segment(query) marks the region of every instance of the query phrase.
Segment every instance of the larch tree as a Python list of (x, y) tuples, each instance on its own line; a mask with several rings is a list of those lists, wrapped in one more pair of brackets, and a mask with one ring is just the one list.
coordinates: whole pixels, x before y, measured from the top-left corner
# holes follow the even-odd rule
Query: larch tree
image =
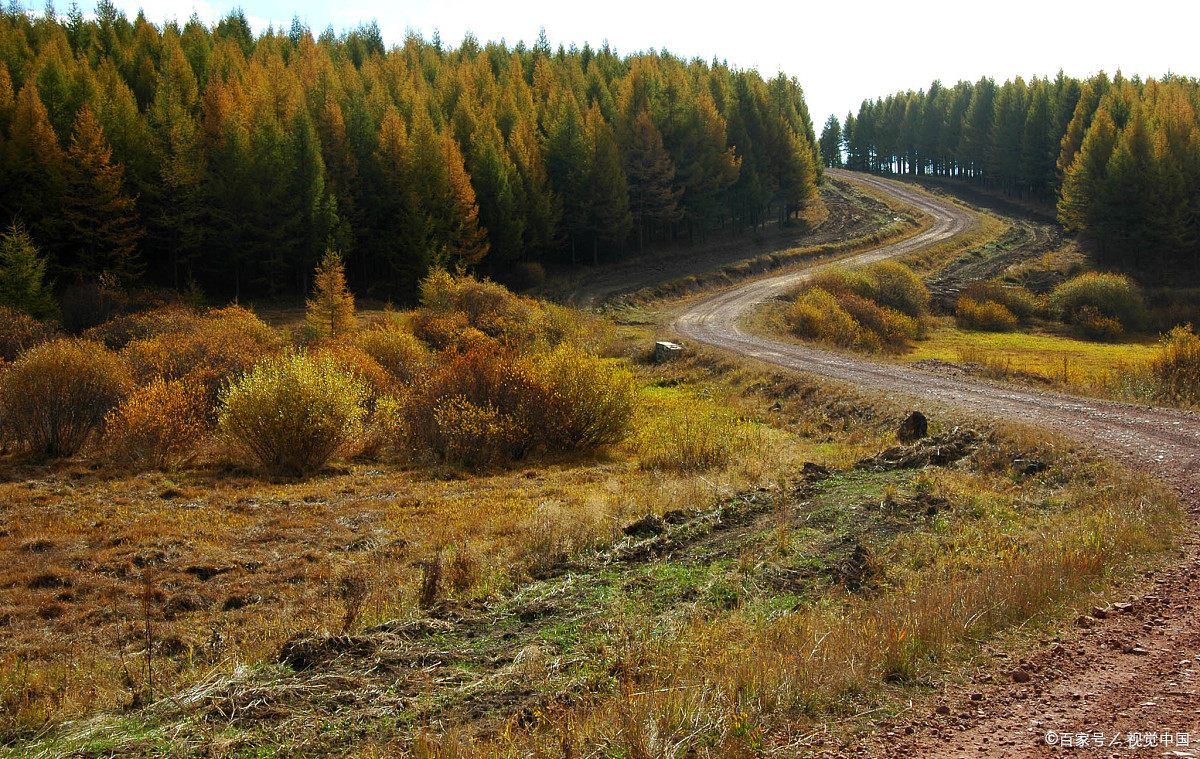
[(41, 99), (35, 82), (31, 80), (22, 87), (16, 99), (13, 117), (11, 138), (7, 141), (3, 167), (9, 183), (0, 190), (5, 209), (12, 215), (26, 219), (33, 235), (52, 256), (63, 246), (56, 245), (61, 236), (61, 222), (58, 214), (65, 185), (65, 157)]
[(646, 111), (641, 111), (635, 116), (631, 125), (629, 145), (626, 151), (626, 170), (629, 192), (629, 205), (638, 234), (638, 246), (639, 254), (643, 250), (647, 227), (657, 225), (668, 226), (682, 220), (682, 211), (678, 204), (682, 190), (675, 186), (675, 166), (664, 146), (661, 135)]
[(597, 106), (589, 110), (585, 117), (585, 126), (591, 154), (589, 184), (590, 195), (589, 212), (589, 226), (592, 237), (593, 266), (599, 264), (599, 244), (618, 245), (629, 235), (632, 225), (627, 181), (612, 128), (604, 119), (600, 110)]
[(356, 330), (357, 322), (354, 299), (347, 286), (343, 259), (340, 253), (328, 249), (314, 273), (312, 296), (306, 301), (306, 327), (311, 334), (319, 338), (344, 336)]
[(137, 244), (144, 231), (138, 223), (134, 198), (125, 193), (123, 165), (111, 161), (111, 149), (107, 143), (100, 125), (89, 106), (84, 106), (77, 116), (72, 140), (67, 152), (67, 185), (63, 200), (62, 214), (71, 246), (76, 254), (68, 268), (82, 279), (107, 272), (123, 285), (133, 284), (141, 272), (142, 265), (137, 256)]

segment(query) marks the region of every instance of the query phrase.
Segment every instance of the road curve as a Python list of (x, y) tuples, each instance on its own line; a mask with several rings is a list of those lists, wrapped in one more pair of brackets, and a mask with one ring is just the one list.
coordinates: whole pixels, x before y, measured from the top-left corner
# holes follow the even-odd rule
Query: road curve
[[(740, 285), (689, 305), (675, 320), (672, 327), (682, 337), (790, 369), (912, 397), (915, 404), (930, 403), (950, 405), (984, 415), (1049, 428), (1097, 446), (1134, 465), (1163, 475), (1190, 497), (1200, 485), (1200, 420), (1191, 412), (1143, 407), (1074, 397), (1058, 393), (1034, 391), (984, 382), (944, 377), (897, 365), (745, 334), (737, 325), (741, 317), (758, 305), (789, 290), (829, 263)], [(865, 184), (922, 210), (934, 219), (930, 227), (913, 237), (837, 261), (837, 265), (854, 266), (911, 253), (965, 231), (971, 221), (969, 213), (900, 184), (877, 177), (837, 171), (832, 173), (840, 178)]]

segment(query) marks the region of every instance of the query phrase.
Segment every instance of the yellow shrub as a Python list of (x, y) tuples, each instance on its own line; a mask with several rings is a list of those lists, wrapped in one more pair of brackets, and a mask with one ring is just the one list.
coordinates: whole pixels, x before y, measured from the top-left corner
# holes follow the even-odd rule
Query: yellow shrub
[(875, 293), (872, 299), (881, 306), (887, 307), (913, 318), (919, 318), (928, 314), (930, 297), (926, 288), (918, 276), (908, 267), (894, 261), (881, 261), (864, 268), (863, 276), (873, 280)]
[(838, 305), (858, 323), (859, 330), (855, 338), (854, 347), (861, 349), (876, 350), (885, 346), (893, 351), (907, 349), (909, 341), (917, 339), (920, 332), (920, 322), (915, 318), (887, 306), (881, 306), (874, 302), (850, 293), (837, 298)]
[(443, 270), (433, 272), (420, 283), (420, 296), (422, 306), (434, 312), (456, 312), (464, 314), (472, 325), (478, 327), (483, 322), (507, 320), (528, 322), (537, 305), (535, 301), (515, 295), (502, 286), (489, 280), (478, 280), (470, 276), (454, 276)]
[[(812, 288), (803, 293), (789, 311), (786, 318), (794, 334), (801, 337), (871, 352), (881, 350), (882, 340), (878, 334), (860, 326), (858, 322), (842, 305), (846, 301), (853, 307), (871, 302), (847, 292), (840, 299), (822, 288)], [(880, 316), (881, 320), (886, 322), (886, 317)], [(879, 307), (871, 305), (877, 312)]]
[(193, 382), (155, 378), (149, 384), (137, 389), (119, 406), (109, 414), (106, 425), (110, 453), (116, 458), (151, 467), (179, 464), (186, 457), (209, 429), (207, 421), (208, 410), (204, 389)]
[(1074, 313), (1074, 322), (1085, 338), (1105, 342), (1117, 342), (1124, 334), (1124, 328), (1119, 320), (1107, 316), (1098, 309), (1091, 306), (1083, 306)]
[[(457, 432), (444, 425), (457, 419), (484, 413), (465, 410), (463, 403), (480, 410), (490, 410), (501, 418), (512, 421), (512, 432), (507, 424), (482, 428), (503, 435), (489, 450), (504, 451), (509, 459), (521, 457), (535, 444), (542, 429), (541, 414), (545, 407), (544, 390), (535, 380), (529, 367), (502, 350), (479, 347), (464, 352), (445, 355), (430, 367), (429, 372), (414, 379), (410, 386), (396, 396), (398, 420), (391, 426), (401, 434), (394, 442), (397, 448), (419, 455), (431, 455), (434, 459), (454, 463), (469, 463), (458, 453)], [(444, 410), (440, 421), (438, 415), (439, 406), (450, 399), (459, 399), (457, 409)], [(470, 434), (483, 434), (478, 429)]]
[(810, 278), (805, 286), (804, 290), (820, 289), (835, 296), (847, 294), (853, 294), (870, 299), (874, 299), (876, 295), (876, 284), (872, 278), (867, 275), (866, 269), (848, 269), (834, 266), (822, 270)]
[(184, 306), (172, 305), (131, 314), (122, 315), (105, 323), (89, 329), (83, 334), (86, 338), (102, 343), (114, 350), (120, 350), (135, 340), (144, 339), (166, 334), (176, 334), (188, 332), (198, 328), (202, 317), (195, 310)]
[(533, 373), (536, 381), (543, 389), (542, 423), (539, 428), (543, 444), (552, 449), (588, 449), (619, 442), (628, 435), (633, 420), (635, 385), (632, 374), (614, 361), (602, 359), (570, 345), (562, 345), (550, 353), (533, 361)]
[(368, 354), (398, 381), (407, 382), (431, 360), (428, 349), (410, 332), (390, 323), (384, 323), (359, 332), (354, 339), (357, 347)]
[(210, 409), (214, 406), (220, 391), (233, 379), (247, 372), (259, 361), (282, 348), (282, 341), (277, 332), (246, 310), (236, 306), (207, 312), (194, 327), (186, 331), (165, 333), (130, 342), (122, 352), (139, 381), (145, 383), (156, 377), (167, 379), (186, 379), (203, 387)]
[(396, 384), (395, 378), (387, 371), (368, 353), (355, 345), (334, 342), (314, 345), (309, 348), (313, 356), (328, 356), (338, 363), (346, 373), (360, 380), (372, 398), (379, 398), (391, 392)]
[(55, 335), (54, 330), (26, 313), (4, 306), (0, 306), (0, 360), (13, 361), (24, 352), (35, 346), (52, 339)]
[(633, 417), (635, 384), (631, 374), (615, 362), (598, 358), (576, 347), (562, 346), (548, 354), (520, 357), (494, 349), (476, 348), (463, 353), (446, 355), (406, 387), (381, 401), (377, 409), (380, 426), (396, 448), (419, 456), (425, 453), (440, 461), (475, 466), (515, 459), (536, 451), (559, 452), (590, 449), (619, 441), (628, 435)]
[(955, 318), (958, 327), (965, 330), (989, 331), (993, 332), (1010, 331), (1017, 327), (1017, 317), (1003, 305), (992, 301), (979, 302), (969, 297), (964, 296), (957, 301)]
[(75, 454), (96, 434), (101, 431), (107, 414), (128, 395), (132, 387), (128, 370), (118, 356), (92, 341), (60, 339), (42, 344), (24, 353), (4, 375), (0, 391), (0, 415), (10, 436), (37, 456), (67, 456)]
[(997, 280), (989, 280), (973, 284), (962, 292), (964, 296), (979, 303), (990, 301), (1003, 306), (1014, 316), (1020, 319), (1027, 319), (1033, 316), (1038, 310), (1038, 300), (1031, 292), (1022, 286), (1003, 283)]
[[(1087, 272), (1064, 282), (1055, 288), (1050, 297), (1052, 305), (1063, 321), (1069, 323), (1081, 323), (1095, 314), (1118, 323), (1121, 327), (1140, 328), (1145, 322), (1145, 306), (1140, 289), (1129, 278), (1122, 275), (1092, 272)], [(1085, 313), (1084, 308), (1090, 308), (1093, 312)]]
[(445, 313), (423, 310), (414, 313), (410, 319), (413, 334), (430, 347), (439, 351), (466, 352), (477, 346), (493, 345), (495, 341), (471, 325), (464, 314), (457, 312)]
[(355, 437), (361, 428), (367, 391), (362, 382), (344, 371), (340, 363), (329, 356), (314, 356), (301, 352), (266, 359), (221, 394), (220, 428), (233, 442), (255, 458), (266, 469), (282, 473), (306, 474), (322, 466), (336, 451)]
[[(414, 332), (432, 346), (461, 345), (444, 338), (444, 325), (431, 317), (439, 316), (461, 319), (460, 331), (470, 328), (515, 349), (538, 343), (554, 346), (579, 328), (568, 310), (544, 305), (532, 299), (515, 295), (502, 286), (489, 280), (478, 280), (469, 276), (453, 276), (444, 271), (435, 271), (422, 281), (420, 287), (422, 308), (414, 316)], [(435, 326), (443, 329), (441, 334), (434, 330)]]
[(495, 407), (476, 405), (460, 395), (439, 400), (433, 408), (434, 437), (432, 442), (444, 462), (474, 467), (493, 464), (511, 460), (522, 447), (523, 432), (513, 418), (500, 412)]
[(1200, 401), (1200, 339), (1190, 325), (1175, 327), (1169, 334), (1163, 337), (1160, 351), (1147, 363), (1155, 394), (1160, 400), (1170, 403), (1195, 404)]
[(808, 290), (798, 299), (789, 316), (793, 332), (800, 337), (825, 341), (847, 347), (854, 345), (859, 330), (856, 322), (841, 306), (831, 293), (820, 287), (815, 287)]

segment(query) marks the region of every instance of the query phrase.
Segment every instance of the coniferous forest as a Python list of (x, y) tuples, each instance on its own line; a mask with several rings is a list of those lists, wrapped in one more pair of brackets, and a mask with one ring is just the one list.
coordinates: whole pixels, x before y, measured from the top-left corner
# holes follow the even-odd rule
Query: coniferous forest
[(1193, 78), (1136, 79), (1100, 74), (1082, 81), (1060, 75), (1053, 79), (1011, 80), (999, 85), (988, 78), (947, 87), (935, 81), (927, 91), (901, 93), (863, 103), (857, 115), (826, 121), (820, 142), (826, 165), (883, 173), (960, 178), (1018, 198), (1056, 205), (1060, 223), (1092, 240), (1100, 261), (1124, 267), (1158, 272), (1200, 269), (1200, 128), (1196, 114), (1200, 107), (1200, 84)]
[(543, 262), (593, 264), (636, 255), (658, 240), (701, 241), (715, 229), (742, 231), (795, 213), (813, 198), (823, 169), (800, 85), (783, 75), (766, 81), (756, 73), (657, 52), (620, 56), (610, 48), (551, 49), (543, 33), (532, 47), (464, 39), (457, 49), (410, 34), (401, 47), (386, 49), (378, 25), (315, 36), (301, 23), (255, 36), (239, 10), (210, 27), (196, 19), (156, 26), (141, 15), (131, 20), (102, 0), (92, 21), (74, 5), (66, 15), (32, 16), (14, 6), (0, 11), (0, 219), (20, 222), (49, 263), (58, 285), (104, 276), (110, 283), (197, 286), (215, 297), (302, 296), (325, 249), (342, 253), (352, 287), (365, 294), (404, 301), (431, 267), (470, 267), (503, 279)]

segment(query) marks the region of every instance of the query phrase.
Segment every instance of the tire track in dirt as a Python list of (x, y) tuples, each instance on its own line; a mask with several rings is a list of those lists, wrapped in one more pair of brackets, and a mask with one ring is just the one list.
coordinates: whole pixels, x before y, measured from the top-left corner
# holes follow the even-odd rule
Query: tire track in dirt
[[(1061, 644), (1033, 656), (1027, 665), (1036, 674), (1029, 684), (1016, 684), (995, 678), (973, 702), (966, 693), (946, 692), (947, 700), (963, 699), (949, 714), (922, 716), (883, 723), (879, 739), (867, 743), (873, 755), (946, 757), (989, 756), (1017, 757), (1062, 755), (1064, 748), (1046, 743), (1049, 730), (1120, 734), (1123, 742), (1131, 732), (1186, 732), (1200, 748), (1200, 700), (1194, 676), (1200, 665), (1200, 631), (1195, 621), (1200, 607), (1200, 545), (1191, 533), (1182, 542), (1180, 561), (1134, 601), (1134, 613), (1114, 614), (1092, 628), (1062, 632)], [(1175, 486), (1194, 515), (1200, 483), (1200, 420), (1191, 412), (1135, 406), (929, 374), (906, 367), (745, 334), (738, 325), (742, 315), (793, 288), (827, 264), (739, 285), (691, 304), (672, 323), (679, 336), (783, 367), (907, 397), (916, 405), (950, 406), (988, 417), (1046, 428), (1100, 448), (1133, 467), (1156, 474)], [(853, 266), (905, 255), (958, 234), (970, 226), (970, 215), (962, 209), (883, 178), (831, 171), (840, 178), (868, 184), (919, 208), (934, 219), (932, 226), (916, 236), (839, 261), (836, 265)], [(1122, 745), (1064, 749), (1078, 756), (1200, 756), (1199, 747), (1130, 748)], [(1141, 653), (1125, 653), (1132, 645)]]

